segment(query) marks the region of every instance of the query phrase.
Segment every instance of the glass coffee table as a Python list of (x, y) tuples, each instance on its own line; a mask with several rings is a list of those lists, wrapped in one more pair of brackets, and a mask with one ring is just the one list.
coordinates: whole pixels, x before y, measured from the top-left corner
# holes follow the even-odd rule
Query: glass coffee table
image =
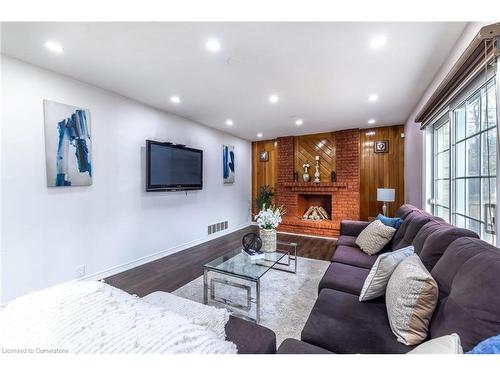
[[(204, 265), (203, 292), (203, 301), (205, 305), (214, 302), (222, 305), (232, 311), (237, 315), (258, 323), (260, 320), (260, 309), (261, 305), (260, 288), (260, 283), (261, 279), (270, 269), (274, 269), (285, 272), (297, 273), (297, 243), (277, 241), (277, 251), (272, 253), (264, 253), (266, 258), (253, 260), (243, 252), (241, 247), (230, 252)], [(224, 297), (217, 293), (216, 286), (232, 290), (233, 292), (242, 291), (246, 295), (243, 302), (237, 302), (228, 297)], [(255, 305), (255, 317), (251, 316), (252, 306)]]

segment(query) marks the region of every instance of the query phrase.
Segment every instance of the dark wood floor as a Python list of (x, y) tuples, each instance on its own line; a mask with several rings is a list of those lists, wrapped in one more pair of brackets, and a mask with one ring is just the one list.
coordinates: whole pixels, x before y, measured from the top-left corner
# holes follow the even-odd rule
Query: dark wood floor
[[(109, 277), (105, 281), (111, 285), (141, 297), (155, 291), (162, 291), (171, 292), (202, 275), (204, 264), (240, 246), (242, 237), (245, 233), (258, 231), (257, 227), (251, 226), (165, 257)], [(325, 260), (330, 260), (335, 248), (335, 240), (284, 234), (278, 234), (278, 240), (298, 243), (298, 255), (304, 257)]]

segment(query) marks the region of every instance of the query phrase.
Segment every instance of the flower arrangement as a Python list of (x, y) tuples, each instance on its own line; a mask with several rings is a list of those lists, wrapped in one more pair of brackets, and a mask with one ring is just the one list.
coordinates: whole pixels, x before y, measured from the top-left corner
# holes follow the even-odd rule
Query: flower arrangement
[(308, 173), (308, 169), (310, 168), (310, 164), (308, 163), (304, 163), (303, 165), (304, 173)]
[(265, 229), (276, 229), (281, 222), (282, 221), (281, 217), (285, 214), (285, 210), (282, 206), (276, 207), (271, 206), (267, 208), (263, 205), (262, 209), (255, 217), (255, 219), (260, 228)]

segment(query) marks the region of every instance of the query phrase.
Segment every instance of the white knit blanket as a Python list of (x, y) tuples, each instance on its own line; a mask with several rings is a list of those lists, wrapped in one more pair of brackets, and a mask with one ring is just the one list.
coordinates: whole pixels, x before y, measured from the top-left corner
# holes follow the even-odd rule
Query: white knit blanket
[(184, 298), (166, 292), (158, 291), (142, 297), (142, 300), (168, 311), (175, 313), (184, 317), (196, 324), (203, 326), (217, 334), (222, 339), (226, 338), (225, 328), (230, 316), (230, 312), (223, 308), (218, 308), (206, 305)]
[(27, 348), (34, 350), (57, 350), (72, 353), (219, 353), (233, 354), (237, 352), (236, 346), (220, 337), (215, 332), (184, 317), (151, 304), (104, 283), (89, 281), (66, 283), (21, 297), (8, 304), (0, 313), (0, 347), (14, 350)]

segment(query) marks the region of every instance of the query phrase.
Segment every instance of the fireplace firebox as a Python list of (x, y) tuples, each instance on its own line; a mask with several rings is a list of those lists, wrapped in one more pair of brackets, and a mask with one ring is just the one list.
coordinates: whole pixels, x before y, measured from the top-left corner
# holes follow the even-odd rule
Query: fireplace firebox
[[(297, 211), (296, 213), (298, 217), (307, 220), (330, 220), (332, 216), (332, 194), (298, 194), (297, 197), (298, 200), (297, 205)], [(307, 213), (310, 214), (305, 217), (303, 215)], [(309, 209), (313, 208), (313, 210)]]

